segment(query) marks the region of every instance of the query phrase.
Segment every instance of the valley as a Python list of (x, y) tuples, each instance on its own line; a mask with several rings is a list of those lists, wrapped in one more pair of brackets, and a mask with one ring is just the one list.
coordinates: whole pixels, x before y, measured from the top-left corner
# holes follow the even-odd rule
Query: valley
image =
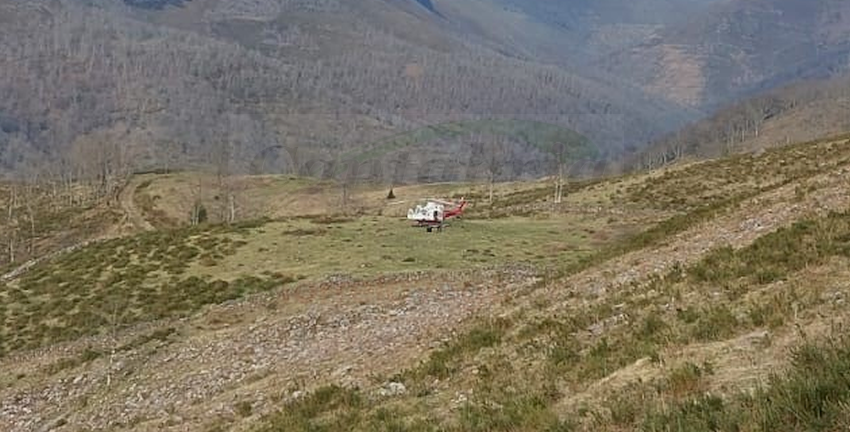
[[(0, 0), (0, 431), (330, 432), (835, 431), (850, 428), (850, 340), (847, 336), (850, 246), (850, 3), (838, 0), (377, 0)], [(422, 203), (448, 202), (443, 210), (427, 207), (416, 228), (407, 211)]]

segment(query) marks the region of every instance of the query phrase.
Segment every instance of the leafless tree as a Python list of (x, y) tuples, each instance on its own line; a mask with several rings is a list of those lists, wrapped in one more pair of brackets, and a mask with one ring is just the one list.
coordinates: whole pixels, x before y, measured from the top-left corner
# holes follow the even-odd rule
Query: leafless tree
[(566, 166), (569, 159), (568, 144), (562, 141), (553, 144), (553, 154), (557, 172), (556, 176), (555, 185), (554, 202), (559, 205), (562, 201), (564, 181)]
[(15, 185), (11, 185), (9, 189), (9, 194), (7, 200), (7, 218), (6, 239), (8, 256), (8, 260), (11, 264), (16, 262), (16, 252), (18, 232), (18, 223), (15, 217), (15, 210), (18, 204), (17, 201), (17, 191)]
[(489, 193), (488, 203), (492, 204), (494, 197), (494, 189), (495, 183), (501, 174), (507, 162), (506, 158), (510, 154), (508, 141), (505, 137), (496, 135), (474, 134), (471, 138), (471, 144), (472, 150), (471, 155), (473, 164), (482, 167), (487, 180)]
[(198, 225), (204, 221), (206, 211), (203, 204), (203, 178), (199, 176), (197, 186), (194, 190), (193, 203), (191, 213), (190, 223), (194, 226)]
[(338, 165), (342, 171), (339, 182), (341, 189), (341, 208), (343, 212), (349, 211), (349, 206), (352, 196), (357, 184), (361, 168), (361, 162), (355, 159), (347, 159), (349, 160), (340, 161)]

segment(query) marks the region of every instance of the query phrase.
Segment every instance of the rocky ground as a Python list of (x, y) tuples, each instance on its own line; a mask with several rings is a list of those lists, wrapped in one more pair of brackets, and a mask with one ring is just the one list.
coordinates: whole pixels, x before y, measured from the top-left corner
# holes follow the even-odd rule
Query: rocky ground
[[(486, 315), (507, 296), (536, 282), (534, 271), (521, 267), (480, 272), (406, 275), (365, 281), (331, 280), (211, 308), (194, 318), (119, 331), (114, 337), (101, 337), (5, 359), (0, 364), (0, 375), (11, 378), (0, 392), (0, 430), (9, 431), (104, 429), (163, 430), (197, 430), (222, 421), (247, 421), (235, 413), (238, 405), (249, 404), (252, 417), (271, 411), (277, 403), (327, 382), (365, 386), (415, 362), (424, 352), (446, 340), (471, 317)], [(158, 329), (173, 329), (168, 336), (134, 346), (134, 341)], [(98, 358), (63, 368), (72, 359), (84, 359), (87, 349), (106, 353)], [(390, 392), (405, 391), (396, 385), (386, 382)]]
[(797, 184), (789, 184), (756, 196), (706, 222), (670, 238), (663, 245), (647, 250), (635, 251), (578, 274), (564, 281), (555, 281), (537, 294), (553, 300), (553, 295), (571, 299), (576, 293), (587, 298), (602, 298), (606, 294), (646, 280), (653, 275), (662, 275), (668, 272), (676, 265), (685, 265), (697, 262), (707, 251), (724, 246), (739, 248), (745, 246), (762, 236), (803, 218), (826, 214), (832, 211), (846, 211), (850, 205), (850, 167), (844, 166), (835, 170), (821, 174), (809, 180), (809, 184), (814, 186), (811, 192), (796, 199)]
[[(565, 306), (602, 301), (609, 295), (641, 285), (652, 276), (666, 274), (672, 267), (696, 262), (708, 251), (723, 245), (741, 247), (770, 232), (804, 218), (850, 207), (850, 189), (846, 188), (850, 171), (846, 166), (807, 180), (812, 189), (802, 196), (791, 183), (752, 198), (649, 249), (632, 252), (566, 278), (552, 280), (541, 286), (539, 277), (531, 268), (515, 267), (465, 272), (419, 273), (360, 280), (337, 276), (209, 308), (189, 319), (153, 323), (42, 350), (17, 354), (0, 360), (0, 431), (63, 430), (204, 430), (223, 423), (235, 429), (246, 429), (257, 417), (274, 410), (282, 402), (326, 383), (354, 385), (386, 395), (405, 393), (404, 386), (391, 380), (392, 375), (424, 358), (428, 350), (448, 340), (476, 317), (499, 315), (522, 309), (541, 315), (558, 314)], [(775, 366), (780, 352), (798, 340), (790, 336), (778, 339), (772, 348), (754, 359), (755, 347), (768, 335), (758, 331), (731, 340), (691, 347), (677, 354), (698, 357), (714, 352), (725, 374), (715, 378), (716, 383), (731, 382), (745, 375), (757, 378)], [(562, 402), (567, 406), (609, 391), (637, 376), (652, 375), (652, 367), (641, 361), (605, 378), (582, 394), (571, 395)], [(621, 317), (595, 324), (588, 332), (599, 333), (629, 320), (625, 310)], [(811, 321), (802, 328), (817, 332), (825, 322)]]

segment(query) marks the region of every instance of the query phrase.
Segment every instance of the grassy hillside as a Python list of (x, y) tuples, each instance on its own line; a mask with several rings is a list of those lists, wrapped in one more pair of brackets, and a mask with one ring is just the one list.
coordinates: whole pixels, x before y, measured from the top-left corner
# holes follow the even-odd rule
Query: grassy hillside
[(706, 118), (660, 140), (631, 156), (631, 164), (635, 166), (655, 166), (689, 157), (705, 158), (750, 151), (757, 151), (790, 143), (815, 140), (832, 135), (839, 135), (850, 128), (850, 74), (827, 79), (806, 81), (760, 94), (731, 105)]
[(70, 247), (90, 239), (123, 231), (120, 210), (106, 205), (96, 200), (89, 200), (91, 189), (85, 186), (79, 186), (69, 189), (56, 184), (41, 184), (37, 185), (19, 182), (0, 182), (0, 202), (3, 206), (3, 216), (0, 220), (0, 244), (2, 248), (0, 255), (0, 275), (5, 274), (3, 271), (63, 248)]
[[(13, 431), (44, 427), (66, 430), (89, 427), (135, 430), (490, 430), (835, 430), (846, 422), (845, 326), (850, 228), (845, 172), (850, 166), (850, 140), (842, 138), (791, 145), (754, 154), (673, 166), (657, 171), (570, 184), (563, 204), (551, 203), (552, 181), (503, 183), (492, 206), (481, 203), (486, 187), (452, 184), (399, 188), (400, 194), (465, 193), (474, 202), (469, 217), (431, 235), (392, 214), (395, 209), (384, 188), (359, 189), (360, 211), (337, 215), (321, 210), (323, 191), (339, 190), (334, 183), (276, 177), (242, 178), (244, 195), (312, 204), (315, 214), (281, 215), (242, 224), (172, 228), (104, 241), (39, 263), (0, 288), (2, 351), (0, 355), (0, 397), (6, 410), (0, 428)], [(155, 207), (167, 212), (168, 192), (199, 179), (195, 173), (140, 176), (134, 194), (160, 197)], [(141, 208), (141, 219), (158, 214)]]
[[(792, 203), (818, 213), (774, 231), (766, 226), (748, 228), (752, 243), (735, 246), (720, 246), (700, 256), (652, 256), (652, 250), (666, 243), (676, 251), (676, 243), (691, 242), (692, 235), (676, 236), (678, 224), (662, 223), (667, 235), (660, 243), (646, 242), (627, 260), (672, 260), (663, 271), (628, 282), (603, 281), (608, 270), (617, 268), (616, 260), (548, 280), (544, 290), (512, 302), (512, 313), (492, 314), (441, 348), (433, 351), (416, 366), (385, 378), (386, 382), (402, 383), (407, 392), (388, 396), (386, 391), (328, 386), (285, 404), (279, 413), (266, 417), (259, 430), (530, 430), (831, 430), (844, 424), (847, 414), (842, 405), (850, 398), (845, 361), (838, 360), (848, 346), (839, 329), (848, 317), (842, 306), (847, 287), (839, 283), (847, 263), (847, 196), (828, 204), (821, 200), (842, 184), (828, 168), (793, 175), (796, 181), (817, 182), (803, 193), (789, 195), (795, 189), (777, 185), (754, 193), (744, 182), (736, 182), (736, 194), (763, 196), (758, 201), (782, 208)], [(708, 226), (742, 217), (769, 224), (763, 217), (774, 210), (758, 211), (745, 201), (733, 200), (734, 204), (706, 205), (714, 210)], [(717, 172), (699, 164), (669, 173), (683, 179), (735, 176), (749, 157), (717, 162)], [(813, 144), (773, 152), (776, 159), (757, 159), (777, 175), (790, 175), (782, 163), (791, 153), (813, 159), (823, 149)], [(702, 228), (697, 209), (681, 231), (711, 236), (711, 228)], [(613, 288), (595, 293), (590, 287), (572, 284), (595, 280)], [(665, 191), (682, 199), (692, 196), (686, 188)], [(850, 141), (825, 145), (846, 153)], [(600, 252), (606, 261), (617, 256)], [(813, 199), (821, 205), (809, 209)], [(831, 207), (839, 212), (822, 213)]]

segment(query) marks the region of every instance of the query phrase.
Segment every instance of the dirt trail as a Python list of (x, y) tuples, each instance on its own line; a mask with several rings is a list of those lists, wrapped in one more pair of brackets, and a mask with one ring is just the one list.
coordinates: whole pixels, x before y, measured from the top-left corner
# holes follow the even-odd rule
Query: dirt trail
[(27, 272), (33, 267), (41, 263), (72, 252), (96, 242), (137, 233), (141, 231), (151, 231), (155, 229), (143, 216), (141, 211), (135, 205), (134, 197), (137, 187), (144, 181), (139, 177), (134, 176), (128, 181), (119, 194), (119, 203), (124, 216), (119, 224), (106, 227), (103, 232), (89, 239), (32, 259), (5, 274), (0, 275), (0, 282), (8, 282), (16, 279)]
[(50, 253), (30, 260), (7, 273), (0, 276), (0, 282), (9, 282), (15, 280), (35, 266), (41, 263), (72, 252), (85, 247), (98, 240), (88, 240)]
[(121, 224), (129, 223), (135, 231), (152, 231), (156, 228), (144, 218), (143, 213), (135, 204), (135, 195), (138, 187), (145, 181), (143, 177), (137, 176), (132, 176), (119, 195), (119, 202), (125, 217)]

